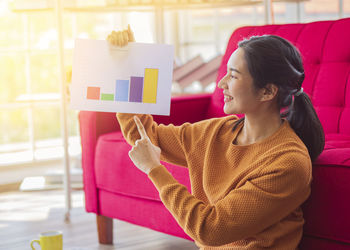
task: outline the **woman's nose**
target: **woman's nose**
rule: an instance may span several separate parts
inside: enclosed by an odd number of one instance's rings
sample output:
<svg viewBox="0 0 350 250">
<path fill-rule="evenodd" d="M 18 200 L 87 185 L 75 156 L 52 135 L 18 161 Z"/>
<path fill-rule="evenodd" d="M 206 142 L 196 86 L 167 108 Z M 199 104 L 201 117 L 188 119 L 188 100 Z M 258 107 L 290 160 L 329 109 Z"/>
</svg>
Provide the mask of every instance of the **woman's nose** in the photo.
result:
<svg viewBox="0 0 350 250">
<path fill-rule="evenodd" d="M 225 77 L 223 77 L 218 83 L 218 87 L 222 89 L 224 89 L 225 81 Z"/>
</svg>

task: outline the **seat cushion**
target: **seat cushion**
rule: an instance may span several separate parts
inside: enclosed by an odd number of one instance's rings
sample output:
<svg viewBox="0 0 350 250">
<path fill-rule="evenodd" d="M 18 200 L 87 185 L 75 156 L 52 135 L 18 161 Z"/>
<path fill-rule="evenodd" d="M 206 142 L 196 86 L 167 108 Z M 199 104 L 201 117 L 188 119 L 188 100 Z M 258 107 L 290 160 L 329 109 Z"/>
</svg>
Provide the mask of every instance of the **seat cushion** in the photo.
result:
<svg viewBox="0 0 350 250">
<path fill-rule="evenodd" d="M 334 165 L 339 166 L 343 166 L 349 169 L 350 171 L 350 137 L 349 135 L 339 134 L 327 134 L 326 137 L 326 141 L 324 150 L 315 163 L 317 165 L 327 165 L 331 166 Z"/>
<path fill-rule="evenodd" d="M 338 134 L 326 134 L 325 137 L 326 142 L 325 149 L 336 148 L 350 148 L 350 135 L 342 134 Z"/>
<path fill-rule="evenodd" d="M 158 192 L 148 177 L 135 166 L 129 158 L 128 153 L 131 149 L 131 146 L 127 144 L 121 132 L 113 132 L 102 135 L 98 138 L 95 155 L 95 166 L 96 182 L 97 188 L 105 190 L 114 193 L 141 198 L 160 201 Z M 190 183 L 187 168 L 181 167 L 167 163 L 161 162 L 178 181 L 190 190 Z"/>
</svg>

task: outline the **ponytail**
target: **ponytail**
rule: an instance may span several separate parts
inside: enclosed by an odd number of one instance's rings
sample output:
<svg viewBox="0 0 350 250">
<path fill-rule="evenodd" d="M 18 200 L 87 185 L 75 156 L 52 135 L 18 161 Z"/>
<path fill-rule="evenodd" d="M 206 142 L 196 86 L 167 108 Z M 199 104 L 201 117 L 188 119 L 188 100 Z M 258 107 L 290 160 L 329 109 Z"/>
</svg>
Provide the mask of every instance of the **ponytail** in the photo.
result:
<svg viewBox="0 0 350 250">
<path fill-rule="evenodd" d="M 325 140 L 323 128 L 318 117 L 309 97 L 306 93 L 303 92 L 298 95 L 294 95 L 293 100 L 287 111 L 287 112 L 281 114 L 281 117 L 285 117 L 289 122 L 291 126 L 295 132 L 300 138 L 306 146 L 308 150 L 311 160 L 314 162 L 323 150 L 325 144 Z"/>
</svg>

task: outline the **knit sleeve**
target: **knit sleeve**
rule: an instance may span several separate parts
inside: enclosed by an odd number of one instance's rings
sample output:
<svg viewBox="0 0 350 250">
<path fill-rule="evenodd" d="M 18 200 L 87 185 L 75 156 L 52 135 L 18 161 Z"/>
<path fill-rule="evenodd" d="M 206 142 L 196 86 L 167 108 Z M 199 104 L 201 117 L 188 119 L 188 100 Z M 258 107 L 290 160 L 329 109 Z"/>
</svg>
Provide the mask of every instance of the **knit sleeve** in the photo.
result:
<svg viewBox="0 0 350 250">
<path fill-rule="evenodd" d="M 157 124 L 153 119 L 152 115 L 138 114 L 134 114 L 118 113 L 117 118 L 121 128 L 124 137 L 130 145 L 134 145 L 135 141 L 141 138 L 140 136 L 133 118 L 135 116 L 139 117 L 152 143 L 157 146 L 161 149 L 161 160 L 167 162 L 175 164 L 182 166 L 187 166 L 186 157 L 186 151 L 183 136 L 184 138 L 184 132 L 189 125 L 190 124 L 186 123 L 180 126 Z"/>
<path fill-rule="evenodd" d="M 230 191 L 225 197 L 214 204 L 207 204 L 191 195 L 183 185 L 179 184 L 163 166 L 156 167 L 150 172 L 149 177 L 152 181 L 158 190 L 162 201 L 164 204 L 187 234 L 201 244 L 209 246 L 219 246 L 243 239 L 260 232 L 284 218 L 298 207 L 306 200 L 310 193 L 310 179 L 307 173 L 297 165 L 293 168 L 291 164 L 290 167 L 277 168 L 270 172 L 252 179 L 247 180 L 243 185 Z M 296 165 L 301 162 L 293 161 Z"/>
</svg>

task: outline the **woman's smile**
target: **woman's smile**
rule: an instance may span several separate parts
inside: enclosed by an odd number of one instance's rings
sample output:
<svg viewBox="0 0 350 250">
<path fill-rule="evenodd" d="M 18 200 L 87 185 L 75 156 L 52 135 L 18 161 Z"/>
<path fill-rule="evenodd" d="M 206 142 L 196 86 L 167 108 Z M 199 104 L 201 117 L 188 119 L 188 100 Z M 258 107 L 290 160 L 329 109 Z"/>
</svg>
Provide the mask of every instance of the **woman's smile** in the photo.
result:
<svg viewBox="0 0 350 250">
<path fill-rule="evenodd" d="M 233 100 L 233 97 L 226 94 L 224 94 L 224 101 L 225 103 L 229 102 Z"/>
</svg>

